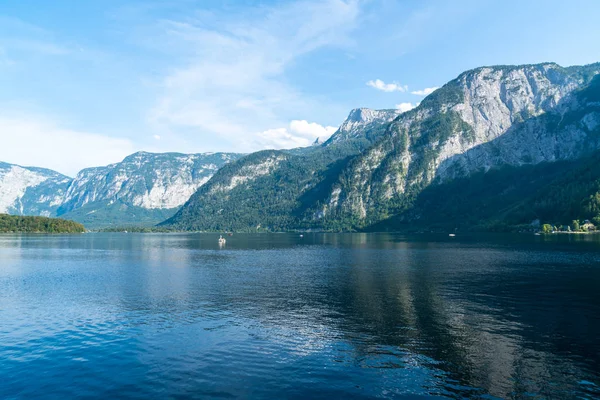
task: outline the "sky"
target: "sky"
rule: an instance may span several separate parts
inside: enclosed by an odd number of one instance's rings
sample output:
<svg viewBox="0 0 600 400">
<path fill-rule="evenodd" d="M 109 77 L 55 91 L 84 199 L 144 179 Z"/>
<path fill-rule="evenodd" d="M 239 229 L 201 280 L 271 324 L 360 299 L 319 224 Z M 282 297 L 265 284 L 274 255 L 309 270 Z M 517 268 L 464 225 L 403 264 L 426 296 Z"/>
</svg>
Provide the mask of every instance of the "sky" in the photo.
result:
<svg viewBox="0 0 600 400">
<path fill-rule="evenodd" d="M 82 168 L 117 162 L 135 151 L 198 153 L 222 151 L 246 153 L 267 148 L 290 148 L 310 145 L 315 139 L 330 136 L 354 107 L 409 110 L 429 93 L 466 70 L 485 65 L 556 62 L 564 66 L 600 62 L 600 1 L 594 0 L 517 0 L 308 0 L 304 1 L 160 0 L 129 1 L 105 0 L 1 0 L 0 5 L 0 161 L 49 168 L 73 176 Z"/>
</svg>

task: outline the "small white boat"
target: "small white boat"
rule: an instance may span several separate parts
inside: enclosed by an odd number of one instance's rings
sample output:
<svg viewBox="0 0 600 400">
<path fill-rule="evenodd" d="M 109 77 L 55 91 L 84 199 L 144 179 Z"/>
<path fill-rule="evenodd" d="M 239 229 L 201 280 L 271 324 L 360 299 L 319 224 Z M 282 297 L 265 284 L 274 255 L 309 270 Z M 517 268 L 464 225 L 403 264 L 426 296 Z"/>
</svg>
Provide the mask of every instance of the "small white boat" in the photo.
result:
<svg viewBox="0 0 600 400">
<path fill-rule="evenodd" d="M 454 237 L 457 235 L 453 234 L 449 234 L 449 237 Z"/>
<path fill-rule="evenodd" d="M 305 236 L 302 234 L 300 234 L 299 237 L 302 238 Z"/>
<path fill-rule="evenodd" d="M 221 234 L 218 240 L 219 245 L 222 246 L 226 244 L 226 240 Z"/>
</svg>

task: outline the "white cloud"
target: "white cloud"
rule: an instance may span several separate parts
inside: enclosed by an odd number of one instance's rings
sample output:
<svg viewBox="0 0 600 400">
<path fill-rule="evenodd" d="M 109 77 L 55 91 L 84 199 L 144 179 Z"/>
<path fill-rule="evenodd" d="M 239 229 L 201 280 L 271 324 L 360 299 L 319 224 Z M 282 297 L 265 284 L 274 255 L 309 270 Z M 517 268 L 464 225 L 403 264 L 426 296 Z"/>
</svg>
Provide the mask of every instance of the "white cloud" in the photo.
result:
<svg viewBox="0 0 600 400">
<path fill-rule="evenodd" d="M 290 124 L 290 130 L 295 133 L 299 136 L 313 140 L 317 138 L 326 139 L 334 133 L 337 129 L 337 127 L 331 126 L 323 126 L 319 124 L 315 123 L 310 123 L 305 120 L 293 120 Z"/>
<path fill-rule="evenodd" d="M 159 135 L 155 135 L 157 134 L 153 135 L 153 138 L 156 140 L 160 140 L 161 138 L 161 136 Z"/>
<path fill-rule="evenodd" d="M 271 132 L 268 127 L 285 125 L 291 116 L 323 114 L 334 106 L 317 99 L 308 97 L 289 84 L 285 71 L 301 57 L 315 50 L 327 47 L 343 47 L 349 44 L 349 33 L 354 27 L 359 14 L 358 0 L 328 0 L 324 1 L 306 1 L 277 6 L 276 8 L 260 7 L 241 13 L 217 14 L 205 12 L 183 21 L 161 21 L 162 35 L 157 42 L 167 51 L 186 61 L 170 71 L 161 84 L 162 94 L 148 116 L 152 124 L 159 130 L 181 135 L 194 135 L 196 141 L 200 134 L 207 146 L 217 140 L 222 144 L 228 142 L 239 151 L 259 150 L 258 143 L 264 143 L 264 132 Z"/>
<path fill-rule="evenodd" d="M 412 90 L 411 94 L 422 96 L 426 96 L 432 93 L 436 90 L 440 88 L 438 87 L 433 87 L 429 88 L 426 88 L 421 90 L 413 91 Z"/>
<path fill-rule="evenodd" d="M 292 120 L 288 127 L 283 128 L 269 129 L 259 133 L 257 136 L 259 146 L 263 148 L 284 149 L 309 146 L 318 138 L 323 142 L 329 138 L 338 128 L 331 126 L 325 126 L 315 123 L 310 123 L 305 120 Z"/>
<path fill-rule="evenodd" d="M 397 91 L 400 92 L 404 92 L 408 90 L 408 87 L 405 85 L 401 85 L 397 83 L 386 83 L 379 79 L 371 80 L 366 83 L 369 86 L 382 91 L 387 92 L 393 92 Z"/>
<path fill-rule="evenodd" d="M 395 107 L 396 109 L 402 111 L 400 112 L 405 112 L 410 110 L 416 107 L 417 105 L 407 102 L 402 102 L 404 103 L 397 104 Z"/>
<path fill-rule="evenodd" d="M 32 166 L 49 168 L 73 177 L 81 168 L 103 165 L 121 160 L 126 156 L 134 152 L 133 144 L 128 140 L 63 128 L 56 123 L 45 118 L 30 115 L 18 117 L 0 115 L 0 160 L 25 166 Z"/>
</svg>

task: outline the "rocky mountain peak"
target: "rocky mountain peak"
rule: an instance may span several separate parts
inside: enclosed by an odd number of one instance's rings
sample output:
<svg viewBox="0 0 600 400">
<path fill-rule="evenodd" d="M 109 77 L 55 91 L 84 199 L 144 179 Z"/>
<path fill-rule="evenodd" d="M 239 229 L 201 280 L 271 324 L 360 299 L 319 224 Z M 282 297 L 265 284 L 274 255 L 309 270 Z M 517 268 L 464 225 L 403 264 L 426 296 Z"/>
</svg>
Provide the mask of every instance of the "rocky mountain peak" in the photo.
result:
<svg viewBox="0 0 600 400">
<path fill-rule="evenodd" d="M 366 108 L 357 108 L 352 110 L 351 110 L 348 116 L 342 125 L 342 126 L 357 123 L 367 124 L 376 121 L 393 119 L 401 112 L 397 110 L 377 110 Z"/>
<path fill-rule="evenodd" d="M 388 123 L 402 113 L 398 110 L 394 110 L 390 109 L 386 110 L 376 110 L 365 108 L 358 108 L 352 110 L 344 122 L 340 126 L 336 132 L 324 144 L 328 145 L 349 139 L 364 136 L 364 133 L 384 124 Z"/>
<path fill-rule="evenodd" d="M 590 127 L 596 127 L 597 105 L 579 100 L 581 91 L 588 91 L 594 76 L 600 72 L 600 65 L 562 68 L 553 62 L 533 65 L 480 67 L 463 73 L 423 100 L 417 108 L 400 116 L 391 123 L 384 138 L 354 160 L 345 174 L 353 179 L 333 186 L 327 203 L 315 216 L 331 216 L 332 211 L 339 218 L 357 218 L 371 222 L 396 211 L 381 205 L 406 203 L 407 193 L 415 194 L 435 181 L 441 182 L 502 166 L 516 166 L 572 159 L 584 156 L 600 146 Z"/>
</svg>

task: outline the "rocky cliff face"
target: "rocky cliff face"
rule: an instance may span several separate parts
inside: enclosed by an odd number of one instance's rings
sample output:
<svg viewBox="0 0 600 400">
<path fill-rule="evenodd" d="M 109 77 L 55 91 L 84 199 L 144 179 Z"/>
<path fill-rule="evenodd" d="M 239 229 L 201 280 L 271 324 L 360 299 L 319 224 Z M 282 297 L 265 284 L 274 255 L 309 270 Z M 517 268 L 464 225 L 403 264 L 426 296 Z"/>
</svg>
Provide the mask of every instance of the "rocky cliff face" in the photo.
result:
<svg viewBox="0 0 600 400">
<path fill-rule="evenodd" d="M 155 153 L 139 152 L 127 157 L 121 162 L 107 166 L 84 169 L 72 179 L 53 171 L 37 168 L 29 168 L 8 164 L 0 163 L 0 212 L 25 215 L 63 216 L 89 224 L 92 216 L 95 218 L 93 226 L 103 218 L 118 224 L 123 216 L 130 215 L 125 220 L 133 222 L 143 214 L 145 221 L 156 223 L 169 216 L 179 207 L 222 166 L 240 156 L 238 154 L 228 153 L 187 154 L 171 153 Z"/>
<path fill-rule="evenodd" d="M 70 183 L 71 179 L 54 171 L 40 168 L 26 167 L 0 162 L 0 213 L 6 213 L 18 215 L 37 215 L 48 216 L 55 215 L 57 209 L 60 205 Z"/>
<path fill-rule="evenodd" d="M 400 110 L 374 110 L 366 108 L 358 108 L 351 111 L 346 119 L 340 126 L 336 132 L 324 143 L 325 147 L 334 144 L 353 139 L 368 138 L 372 140 L 379 136 L 384 132 L 380 128 L 384 126 L 401 114 Z"/>
<path fill-rule="evenodd" d="M 554 63 L 536 65 L 480 68 L 466 72 L 429 96 L 415 109 L 403 114 L 389 125 L 386 137 L 355 159 L 333 187 L 325 204 L 319 205 L 311 218 L 318 220 L 329 218 L 352 220 L 363 226 L 385 219 L 402 209 L 421 189 L 434 182 L 443 182 L 479 171 L 508 165 L 515 166 L 580 157 L 598 148 L 600 117 L 594 76 L 600 71 L 600 64 L 581 67 L 562 68 Z"/>
<path fill-rule="evenodd" d="M 189 198 L 202 184 L 206 183 L 219 168 L 237 157 L 237 155 L 228 153 L 206 154 L 152 153 L 139 152 L 125 158 L 122 162 L 104 167 L 92 168 L 82 170 L 73 181 L 68 190 L 59 212 L 64 213 L 97 201 L 113 202 L 120 201 L 130 205 L 147 209 L 166 209 L 179 207 L 186 202 Z"/>
</svg>

